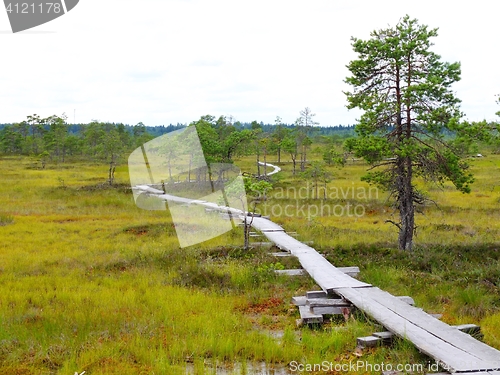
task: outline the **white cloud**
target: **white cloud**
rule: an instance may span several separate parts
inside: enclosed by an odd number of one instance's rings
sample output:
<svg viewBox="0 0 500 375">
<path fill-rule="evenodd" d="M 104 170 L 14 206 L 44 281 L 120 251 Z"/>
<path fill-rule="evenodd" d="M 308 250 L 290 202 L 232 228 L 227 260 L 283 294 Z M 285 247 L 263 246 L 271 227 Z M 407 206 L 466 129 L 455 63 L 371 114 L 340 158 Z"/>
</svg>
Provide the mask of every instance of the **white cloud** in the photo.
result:
<svg viewBox="0 0 500 375">
<path fill-rule="evenodd" d="M 462 61 L 462 80 L 454 87 L 462 102 L 462 109 L 470 119 L 494 118 L 497 110 L 494 94 L 500 93 L 496 33 L 497 3 L 481 0 L 461 6 L 426 0 L 407 4 L 399 1 L 359 1 L 355 3 L 321 0 L 308 1 L 150 0 L 135 1 L 129 0 L 83 0 L 67 15 L 23 34 L 10 34 L 7 14 L 0 12 L 0 42 L 2 46 L 2 69 L 0 73 L 0 122 L 20 121 L 33 112 L 45 116 L 66 112 L 71 122 L 76 108 L 76 121 L 85 122 L 95 119 L 135 124 L 140 121 L 152 125 L 193 121 L 205 114 L 234 116 L 237 120 L 273 122 L 277 115 L 292 123 L 305 106 L 311 107 L 321 125 L 352 124 L 359 113 L 346 110 L 343 90 L 349 89 L 342 81 L 349 74 L 345 66 L 354 56 L 350 44 L 350 36 L 368 39 L 370 31 L 392 25 L 407 13 L 433 28 L 440 28 L 433 49 L 447 61 Z"/>
</svg>

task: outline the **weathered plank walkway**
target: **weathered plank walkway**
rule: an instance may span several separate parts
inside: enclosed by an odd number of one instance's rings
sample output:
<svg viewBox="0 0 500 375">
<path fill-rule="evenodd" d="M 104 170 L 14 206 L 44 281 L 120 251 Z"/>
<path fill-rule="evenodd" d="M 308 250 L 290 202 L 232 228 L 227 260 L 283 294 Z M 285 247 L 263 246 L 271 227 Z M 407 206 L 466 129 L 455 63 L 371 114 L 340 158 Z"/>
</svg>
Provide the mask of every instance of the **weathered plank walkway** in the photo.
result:
<svg viewBox="0 0 500 375">
<path fill-rule="evenodd" d="M 500 369 L 500 351 L 491 347 L 456 329 L 440 321 L 418 308 L 409 305 L 398 298 L 375 287 L 352 278 L 340 271 L 319 254 L 315 249 L 303 244 L 277 228 L 275 223 L 271 232 L 265 229 L 271 226 L 262 218 L 254 218 L 253 226 L 262 231 L 265 236 L 283 250 L 288 251 L 297 257 L 302 266 L 324 291 L 337 294 L 349 301 L 382 324 L 386 329 L 401 337 L 409 340 L 421 351 L 437 361 L 452 372 L 467 372 L 490 371 Z"/>
<path fill-rule="evenodd" d="M 281 171 L 281 168 L 277 166 L 267 163 L 267 167 L 268 166 L 273 168 L 273 171 L 267 173 L 267 176 L 270 176 L 277 173 Z M 265 166 L 266 166 L 266 163 L 262 162 L 258 162 L 260 165 Z"/>
<path fill-rule="evenodd" d="M 350 277 L 335 267 L 313 248 L 304 244 L 287 234 L 283 228 L 270 220 L 260 217 L 254 217 L 250 224 L 256 229 L 260 231 L 280 249 L 287 251 L 296 256 L 304 269 L 325 292 L 339 295 L 378 321 L 389 331 L 412 342 L 418 349 L 438 362 L 444 368 L 451 372 L 464 373 L 468 375 L 500 375 L 500 351 L 487 345 L 460 331 L 440 321 L 418 308 L 409 305 L 398 298 L 378 288 Z M 229 212 L 243 220 L 252 220 L 240 210 L 224 207 L 220 207 L 215 204 L 200 200 L 191 200 L 164 194 L 161 190 L 154 189 L 146 185 L 142 185 L 135 188 L 156 195 L 161 199 L 191 204 L 197 204 L 224 212 Z"/>
</svg>

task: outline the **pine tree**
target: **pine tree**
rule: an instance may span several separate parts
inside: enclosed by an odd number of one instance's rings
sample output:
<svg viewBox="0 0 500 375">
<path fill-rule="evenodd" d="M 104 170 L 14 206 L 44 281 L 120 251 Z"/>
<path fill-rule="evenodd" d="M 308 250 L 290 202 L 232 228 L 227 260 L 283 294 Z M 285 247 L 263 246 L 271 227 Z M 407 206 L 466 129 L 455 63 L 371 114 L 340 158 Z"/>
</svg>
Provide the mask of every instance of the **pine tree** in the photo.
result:
<svg viewBox="0 0 500 375">
<path fill-rule="evenodd" d="M 399 214 L 399 222 L 389 221 L 399 228 L 398 247 L 411 252 L 415 227 L 415 207 L 424 202 L 424 197 L 415 187 L 414 182 L 417 177 L 442 183 L 450 180 L 461 192 L 469 192 L 473 177 L 468 171 L 468 166 L 452 143 L 444 137 L 443 131 L 457 132 L 464 128 L 458 124 L 462 115 L 459 109 L 460 100 L 451 92 L 451 85 L 460 80 L 460 64 L 441 62 L 440 56 L 431 51 L 431 38 L 437 37 L 437 29 L 429 29 L 407 15 L 395 27 L 372 32 L 370 40 L 352 39 L 352 47 L 359 57 L 346 65 L 352 75 L 345 80 L 353 87 L 353 92 L 346 92 L 349 108 L 360 108 L 363 112 L 356 127 L 358 138 L 348 144 L 357 155 L 366 159 L 372 167 L 364 179 L 388 190 L 395 199 L 395 204 Z"/>
</svg>

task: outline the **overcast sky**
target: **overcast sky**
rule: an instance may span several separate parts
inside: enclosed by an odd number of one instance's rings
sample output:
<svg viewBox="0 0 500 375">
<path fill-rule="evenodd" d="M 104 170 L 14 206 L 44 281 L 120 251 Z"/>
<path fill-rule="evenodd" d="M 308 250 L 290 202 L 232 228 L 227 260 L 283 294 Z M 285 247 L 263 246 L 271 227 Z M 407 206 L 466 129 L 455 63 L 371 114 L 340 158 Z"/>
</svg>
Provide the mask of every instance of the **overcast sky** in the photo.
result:
<svg viewBox="0 0 500 375">
<path fill-rule="evenodd" d="M 6 12 L 0 11 L 1 68 L 0 73 L 0 123 L 18 122 L 35 113 L 43 116 L 67 114 L 69 122 L 87 123 L 94 120 L 152 125 L 190 122 L 205 114 L 231 116 L 236 120 L 247 122 L 254 120 L 272 123 L 278 115 L 287 123 L 293 123 L 304 107 L 312 108 L 320 125 L 354 124 L 359 112 L 347 110 L 344 92 L 350 88 L 342 82 L 349 73 L 345 65 L 356 57 L 352 50 L 350 36 L 368 39 L 370 31 L 394 25 L 406 14 L 433 28 L 440 28 L 433 49 L 447 62 L 461 61 L 463 79 L 454 85 L 457 96 L 462 100 L 462 110 L 470 120 L 495 119 L 500 106 L 495 103 L 495 95 L 500 93 L 500 70 L 498 24 L 499 2 L 479 0 L 464 3 L 432 0 L 406 1 L 265 0 L 240 1 L 235 0 L 81 0 L 79 4 L 64 16 L 28 31 L 12 34 Z"/>
</svg>

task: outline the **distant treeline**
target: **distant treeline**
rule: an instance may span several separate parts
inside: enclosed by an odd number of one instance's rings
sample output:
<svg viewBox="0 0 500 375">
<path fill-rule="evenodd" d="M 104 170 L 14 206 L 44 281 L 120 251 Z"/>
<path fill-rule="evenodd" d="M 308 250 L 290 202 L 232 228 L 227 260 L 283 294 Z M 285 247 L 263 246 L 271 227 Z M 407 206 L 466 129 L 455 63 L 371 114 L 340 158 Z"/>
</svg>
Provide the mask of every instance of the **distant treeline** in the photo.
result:
<svg viewBox="0 0 500 375">
<path fill-rule="evenodd" d="M 355 125 L 339 125 L 335 126 L 314 126 L 314 134 L 320 136 L 324 136 L 335 135 L 348 137 L 356 135 L 354 129 Z M 259 125 L 264 132 L 270 133 L 274 132 L 277 126 L 276 124 L 265 124 L 260 121 Z M 251 129 L 255 126 L 255 122 L 253 123 L 240 123 L 238 122 L 234 124 L 236 128 L 241 129 Z M 280 126 L 290 129 L 297 127 L 297 124 L 280 124 Z"/>
<path fill-rule="evenodd" d="M 335 126 L 319 126 L 315 127 L 315 134 L 328 136 L 329 135 L 336 135 L 348 137 L 355 135 L 354 129 L 356 125 L 337 125 Z M 155 137 L 184 128 L 189 125 L 179 123 L 174 125 L 174 124 L 154 126 L 148 126 L 144 125 L 147 133 Z M 68 133 L 73 134 L 81 134 L 82 130 L 89 124 L 80 123 L 78 124 L 67 124 L 68 128 Z M 261 121 L 259 124 L 264 132 L 273 132 L 276 128 L 277 124 L 265 124 Z M 240 130 L 247 129 L 252 129 L 252 123 L 246 123 L 236 122 L 234 125 L 236 129 Z M 144 124 L 140 123 L 137 125 L 131 125 L 125 124 L 123 125 L 126 131 L 132 134 L 135 127 Z M 6 127 L 10 127 L 15 124 L 5 123 L 0 125 L 0 132 Z M 291 129 L 297 126 L 294 124 L 282 124 L 281 126 Z M 116 125 L 121 123 L 110 123 Z"/>
<path fill-rule="evenodd" d="M 186 127 L 186 124 L 177 124 L 175 125 L 171 124 L 166 126 L 165 125 L 157 126 L 145 126 L 147 133 L 155 136 L 159 136 Z M 87 124 L 80 123 L 78 124 L 67 124 L 69 134 L 80 134 Z M 124 124 L 125 130 L 131 134 L 133 133 L 133 128 L 138 125 L 128 125 Z M 0 125 L 0 131 L 6 127 L 10 127 L 15 124 L 5 123 Z M 49 126 L 45 124 L 45 129 L 49 131 Z M 111 123 L 117 125 L 120 123 Z M 142 126 L 142 123 L 137 124 Z"/>
<path fill-rule="evenodd" d="M 45 118 L 34 115 L 21 122 L 13 124 L 3 124 L 0 128 L 0 153 L 10 155 L 28 155 L 39 159 L 44 166 L 48 160 L 65 162 L 68 157 L 81 159 L 104 160 L 114 163 L 119 157 L 155 137 L 146 131 L 146 127 L 142 124 L 128 126 L 118 123 L 106 123 L 95 121 L 88 124 L 67 124 L 64 117 L 52 116 Z M 164 132 L 179 129 L 183 126 L 163 127 Z"/>
<path fill-rule="evenodd" d="M 281 123 L 277 124 L 266 124 L 254 121 L 250 123 L 230 122 L 224 115 L 218 118 L 208 115 L 189 124 L 175 124 L 156 126 L 145 126 L 142 122 L 135 125 L 94 121 L 87 124 L 68 124 L 65 118 L 54 115 L 46 118 L 34 115 L 19 123 L 9 124 L 0 124 L 0 154 L 9 155 L 29 155 L 41 161 L 44 166 L 47 161 L 65 161 L 69 158 L 89 159 L 115 162 L 146 142 L 161 135 L 193 125 L 201 132 L 200 137 L 207 153 L 220 152 L 229 156 L 222 159 L 231 163 L 231 154 L 244 153 L 276 152 L 280 155 L 283 143 L 283 152 L 291 153 L 292 158 L 304 151 L 315 139 L 323 143 L 328 139 L 340 141 L 354 135 L 354 126 L 334 126 L 326 127 L 293 125 Z M 266 146 L 266 139 L 271 142 Z"/>
</svg>

